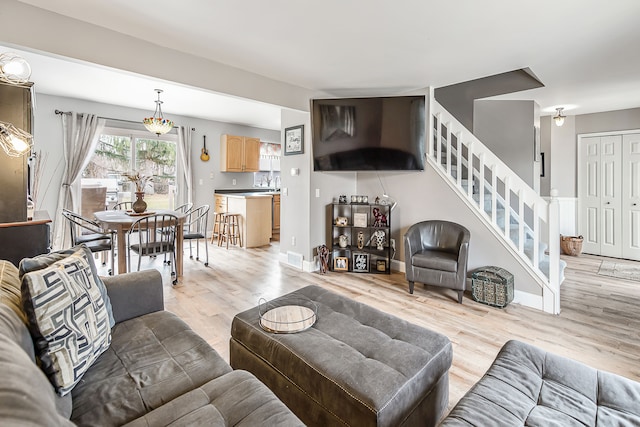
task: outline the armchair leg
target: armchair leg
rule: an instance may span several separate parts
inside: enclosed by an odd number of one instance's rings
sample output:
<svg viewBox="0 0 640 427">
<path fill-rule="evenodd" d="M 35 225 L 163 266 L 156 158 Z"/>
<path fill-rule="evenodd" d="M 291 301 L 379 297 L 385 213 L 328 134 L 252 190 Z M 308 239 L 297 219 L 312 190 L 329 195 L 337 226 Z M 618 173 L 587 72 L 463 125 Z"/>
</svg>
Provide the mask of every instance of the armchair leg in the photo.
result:
<svg viewBox="0 0 640 427">
<path fill-rule="evenodd" d="M 409 293 L 412 294 L 413 294 L 414 290 L 414 281 L 410 281 L 408 282 L 409 284 Z"/>
<path fill-rule="evenodd" d="M 458 293 L 458 303 L 461 304 L 462 304 L 463 300 L 463 296 L 464 292 L 463 290 L 459 290 Z"/>
</svg>

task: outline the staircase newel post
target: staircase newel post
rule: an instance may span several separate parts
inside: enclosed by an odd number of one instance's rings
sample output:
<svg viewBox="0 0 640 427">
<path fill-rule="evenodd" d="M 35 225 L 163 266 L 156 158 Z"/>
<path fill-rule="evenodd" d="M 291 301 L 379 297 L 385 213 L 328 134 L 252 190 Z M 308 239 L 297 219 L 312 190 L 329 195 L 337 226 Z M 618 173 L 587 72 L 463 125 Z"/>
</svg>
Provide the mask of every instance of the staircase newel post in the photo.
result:
<svg viewBox="0 0 640 427">
<path fill-rule="evenodd" d="M 428 157 L 434 159 L 434 142 L 437 136 L 437 131 L 435 130 L 436 122 L 435 124 L 433 103 L 434 95 L 434 91 L 432 87 L 429 87 L 427 96 L 425 112 L 426 116 L 426 122 L 429 128 L 427 132 L 427 142 L 426 140 L 427 148 L 426 153 Z"/>
<path fill-rule="evenodd" d="M 552 292 L 543 292 L 544 311 L 554 314 L 560 314 L 560 244 L 559 221 L 559 214 L 558 189 L 551 189 L 550 194 L 551 197 L 548 208 L 548 222 L 549 236 L 548 240 L 549 262 L 549 287 Z"/>
</svg>

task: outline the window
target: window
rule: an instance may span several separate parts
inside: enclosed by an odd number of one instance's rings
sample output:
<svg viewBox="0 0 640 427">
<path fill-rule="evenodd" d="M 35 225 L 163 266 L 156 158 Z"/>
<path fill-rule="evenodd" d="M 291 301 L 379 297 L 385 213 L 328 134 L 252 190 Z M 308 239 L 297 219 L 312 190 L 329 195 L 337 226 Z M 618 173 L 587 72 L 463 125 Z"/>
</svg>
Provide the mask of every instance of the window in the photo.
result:
<svg viewBox="0 0 640 427">
<path fill-rule="evenodd" d="M 145 189 L 145 199 L 149 209 L 171 209 L 176 205 L 177 145 L 177 135 L 168 134 L 156 137 L 147 132 L 122 129 L 111 127 L 106 127 L 100 136 L 93 155 L 83 172 L 81 187 L 102 186 L 107 186 L 107 194 L 105 205 L 107 209 L 120 202 L 135 200 L 135 185 L 124 178 L 123 174 L 132 171 L 139 171 L 141 175 L 153 176 L 152 182 L 148 183 Z"/>
</svg>

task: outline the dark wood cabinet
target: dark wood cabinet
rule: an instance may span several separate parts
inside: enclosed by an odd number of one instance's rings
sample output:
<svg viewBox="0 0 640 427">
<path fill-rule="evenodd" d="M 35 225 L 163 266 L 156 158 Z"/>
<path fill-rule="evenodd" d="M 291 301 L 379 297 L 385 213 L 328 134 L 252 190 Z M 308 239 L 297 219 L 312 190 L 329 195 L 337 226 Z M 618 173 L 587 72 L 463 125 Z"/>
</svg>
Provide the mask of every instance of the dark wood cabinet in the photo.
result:
<svg viewBox="0 0 640 427">
<path fill-rule="evenodd" d="M 27 194 L 28 178 L 27 155 L 19 157 L 10 157 L 0 148 L 0 185 L 2 189 L 2 196 L 0 200 L 0 223 L 8 223 L 24 221 L 27 219 Z M 14 126 L 32 134 L 32 106 L 30 84 L 23 86 L 0 83 L 0 121 L 13 124 Z"/>
<path fill-rule="evenodd" d="M 26 221 L 10 223 L 0 223 L 0 230 L 0 259 L 8 260 L 17 266 L 22 259 L 27 257 L 31 257 L 50 252 L 50 226 L 51 220 L 46 211 L 36 211 L 32 221 Z"/>
</svg>

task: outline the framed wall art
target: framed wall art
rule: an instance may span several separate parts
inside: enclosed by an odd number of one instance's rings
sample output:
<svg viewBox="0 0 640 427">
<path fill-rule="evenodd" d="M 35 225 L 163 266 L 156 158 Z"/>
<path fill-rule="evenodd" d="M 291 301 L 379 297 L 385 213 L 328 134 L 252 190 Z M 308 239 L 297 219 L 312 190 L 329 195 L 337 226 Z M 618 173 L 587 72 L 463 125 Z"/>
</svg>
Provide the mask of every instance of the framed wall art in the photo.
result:
<svg viewBox="0 0 640 427">
<path fill-rule="evenodd" d="M 349 259 L 346 257 L 334 257 L 333 262 L 333 266 L 335 271 L 348 271 Z"/>
<path fill-rule="evenodd" d="M 353 216 L 353 221 L 354 227 L 367 227 L 367 213 L 354 213 Z"/>
<path fill-rule="evenodd" d="M 353 256 L 353 265 L 352 263 L 353 272 L 369 272 L 369 253 L 354 253 Z"/>
<path fill-rule="evenodd" d="M 300 125 L 292 127 L 285 128 L 284 143 L 284 154 L 287 155 L 301 154 L 304 153 L 304 125 Z"/>
</svg>

